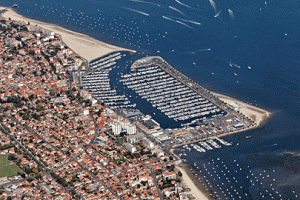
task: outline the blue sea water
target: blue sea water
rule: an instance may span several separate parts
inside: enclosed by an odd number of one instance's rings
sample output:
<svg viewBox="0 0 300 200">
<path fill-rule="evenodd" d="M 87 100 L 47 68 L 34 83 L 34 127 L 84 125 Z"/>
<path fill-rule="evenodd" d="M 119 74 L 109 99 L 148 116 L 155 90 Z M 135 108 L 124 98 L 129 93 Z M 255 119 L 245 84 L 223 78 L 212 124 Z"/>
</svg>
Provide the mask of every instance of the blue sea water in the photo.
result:
<svg viewBox="0 0 300 200">
<path fill-rule="evenodd" d="M 194 166 L 195 159 L 201 172 L 213 186 L 211 189 L 217 199 L 273 199 L 296 199 L 300 195 L 299 184 L 299 172 L 296 157 L 281 155 L 285 152 L 299 152 L 300 130 L 300 100 L 299 96 L 300 62 L 299 40 L 300 36 L 300 1 L 296 0 L 255 0 L 247 1 L 225 0 L 167 0 L 105 0 L 101 1 L 89 0 L 1 0 L 0 6 L 9 6 L 15 3 L 20 6 L 15 10 L 26 17 L 57 24 L 69 29 L 87 34 L 105 42 L 136 50 L 138 53 L 131 58 L 132 60 L 147 55 L 157 55 L 161 56 L 174 67 L 208 89 L 234 97 L 274 112 L 273 116 L 263 127 L 243 133 L 226 137 L 225 140 L 233 142 L 232 146 L 214 150 L 204 153 L 192 151 L 188 153 L 187 162 Z M 252 135 L 251 139 L 245 140 L 245 135 Z M 225 166 L 230 171 L 221 176 L 225 171 Z M 247 66 L 252 66 L 250 71 Z M 228 66 L 231 62 L 233 67 Z M 204 169 L 209 168 L 210 172 Z"/>
</svg>

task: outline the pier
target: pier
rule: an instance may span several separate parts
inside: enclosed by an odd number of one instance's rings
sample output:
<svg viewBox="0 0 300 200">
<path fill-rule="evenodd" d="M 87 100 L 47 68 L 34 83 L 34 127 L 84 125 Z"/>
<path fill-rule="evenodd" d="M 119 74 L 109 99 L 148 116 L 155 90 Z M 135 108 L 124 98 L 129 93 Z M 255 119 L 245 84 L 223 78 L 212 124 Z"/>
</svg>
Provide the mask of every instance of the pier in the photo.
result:
<svg viewBox="0 0 300 200">
<path fill-rule="evenodd" d="M 228 107 L 224 103 L 220 101 L 197 84 L 193 82 L 182 74 L 177 71 L 173 68 L 165 61 L 160 57 L 147 57 L 136 61 L 135 61 L 131 67 L 132 73 L 124 75 L 122 75 L 120 82 L 133 90 L 143 99 L 145 99 L 168 117 L 176 121 L 181 121 L 185 125 L 192 125 L 207 118 L 225 115 L 227 114 Z"/>
<path fill-rule="evenodd" d="M 87 74 L 82 77 L 81 81 L 83 88 L 89 90 L 93 97 L 111 108 L 133 108 L 136 106 L 133 104 L 131 104 L 127 97 L 121 95 L 117 95 L 116 90 L 110 86 L 109 72 L 116 67 L 116 61 L 120 60 L 123 57 L 127 55 L 123 55 L 119 52 L 107 56 L 95 61 L 89 64 L 89 69 L 94 73 Z"/>
<path fill-rule="evenodd" d="M 178 81 L 182 83 L 202 97 L 207 99 L 218 107 L 226 112 L 233 112 L 233 110 L 229 106 L 225 104 L 213 95 L 207 90 L 180 72 L 175 69 L 161 57 L 159 56 L 149 56 L 151 57 L 146 57 L 138 60 L 134 62 L 131 68 L 132 70 L 136 70 L 137 68 L 150 66 L 155 65 L 159 66 L 159 67 L 171 76 L 178 80 Z"/>
</svg>

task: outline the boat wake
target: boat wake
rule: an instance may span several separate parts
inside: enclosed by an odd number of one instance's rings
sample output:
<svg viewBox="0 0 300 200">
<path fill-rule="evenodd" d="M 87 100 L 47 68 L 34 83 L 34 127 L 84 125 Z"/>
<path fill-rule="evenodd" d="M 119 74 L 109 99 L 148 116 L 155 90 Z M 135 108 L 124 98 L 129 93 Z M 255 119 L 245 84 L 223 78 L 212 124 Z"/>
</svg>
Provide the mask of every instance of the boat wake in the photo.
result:
<svg viewBox="0 0 300 200">
<path fill-rule="evenodd" d="M 169 8 L 179 13 L 184 16 L 186 16 L 183 12 L 171 6 L 169 6 Z"/>
<path fill-rule="evenodd" d="M 271 147 L 279 145 L 276 143 L 271 145 L 265 146 L 266 147 Z"/>
<path fill-rule="evenodd" d="M 186 24 L 178 20 L 176 22 L 183 25 L 184 26 L 192 30 L 195 30 L 193 28 Z"/>
<path fill-rule="evenodd" d="M 232 65 L 238 68 L 240 68 L 242 67 L 236 64 L 231 62 Z"/>
<path fill-rule="evenodd" d="M 200 49 L 195 51 L 189 52 L 183 52 L 186 54 L 194 54 L 198 52 L 209 51 L 211 51 L 211 48 L 207 48 L 209 49 Z"/>
<path fill-rule="evenodd" d="M 197 25 L 201 25 L 201 23 L 189 20 L 186 21 Z"/>
<path fill-rule="evenodd" d="M 180 0 L 175 0 L 177 3 L 186 7 L 193 9 L 194 8 L 190 6 L 179 1 Z"/>
<path fill-rule="evenodd" d="M 148 16 L 150 15 L 146 13 L 138 10 L 133 9 L 126 7 L 118 6 L 120 7 L 127 10 L 141 14 L 147 16 Z"/>
<path fill-rule="evenodd" d="M 206 51 L 210 51 L 212 49 L 210 48 L 206 49 L 202 49 L 195 51 L 195 53 L 198 52 Z"/>
<path fill-rule="evenodd" d="M 219 11 L 214 17 L 216 18 L 217 17 L 221 14 L 221 11 Z"/>
<path fill-rule="evenodd" d="M 175 20 L 165 16 L 162 16 L 163 18 L 168 20 L 174 22 L 178 23 L 192 30 L 195 30 L 193 28 L 186 24 L 178 20 Z"/>
<path fill-rule="evenodd" d="M 163 18 L 173 22 L 177 22 L 176 21 L 168 17 L 164 16 L 162 16 Z"/>
<path fill-rule="evenodd" d="M 201 23 L 195 21 L 189 20 L 184 19 L 176 17 L 172 17 L 174 18 L 182 21 L 191 23 L 197 25 L 201 25 Z"/>
<path fill-rule="evenodd" d="M 129 0 L 133 2 L 144 3 L 157 6 L 159 5 L 151 2 L 150 2 L 139 0 Z"/>
<path fill-rule="evenodd" d="M 229 14 L 231 19 L 233 20 L 235 17 L 233 11 L 230 9 L 228 9 Z"/>
<path fill-rule="evenodd" d="M 275 143 L 274 144 L 262 146 L 263 147 L 259 147 L 259 149 L 264 148 L 273 147 L 278 145 L 279 144 Z"/>
<path fill-rule="evenodd" d="M 216 14 L 217 10 L 216 5 L 214 1 L 213 0 L 209 0 L 210 3 Z"/>
</svg>

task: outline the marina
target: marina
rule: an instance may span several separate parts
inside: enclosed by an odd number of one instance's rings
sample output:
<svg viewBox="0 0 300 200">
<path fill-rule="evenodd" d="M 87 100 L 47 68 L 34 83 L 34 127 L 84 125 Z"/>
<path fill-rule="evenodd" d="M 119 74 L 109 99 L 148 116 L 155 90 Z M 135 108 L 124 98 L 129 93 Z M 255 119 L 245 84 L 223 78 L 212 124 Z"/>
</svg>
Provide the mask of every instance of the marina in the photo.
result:
<svg viewBox="0 0 300 200">
<path fill-rule="evenodd" d="M 223 146 L 228 146 L 232 145 L 231 144 L 224 140 L 219 138 L 213 138 L 215 139 L 210 139 L 201 141 L 197 143 L 190 143 L 192 144 L 182 146 L 181 152 L 186 150 L 191 151 L 191 149 L 195 149 L 196 151 L 204 153 L 207 151 L 215 149 L 219 149 Z M 180 157 L 185 156 L 187 156 L 187 154 L 185 153 L 180 153 L 179 155 Z M 228 145 L 229 143 L 230 145 Z"/>
<path fill-rule="evenodd" d="M 89 75 L 84 75 L 81 79 L 81 81 L 83 88 L 89 90 L 93 97 L 102 102 L 106 105 L 112 108 L 133 108 L 136 106 L 131 103 L 125 95 L 117 95 L 116 89 L 110 87 L 111 81 L 109 77 L 109 73 L 112 69 L 116 67 L 117 61 L 126 56 L 126 54 L 122 54 L 119 52 L 107 56 L 95 61 L 90 64 L 90 68 L 93 69 L 93 73 L 87 74 Z"/>
<path fill-rule="evenodd" d="M 259 164 L 264 160 L 253 160 L 252 164 L 243 159 L 251 155 L 271 153 L 269 157 L 273 158 L 276 153 L 288 150 L 298 150 L 299 146 L 297 142 L 299 138 L 298 111 L 298 89 L 297 85 L 299 64 L 296 56 L 293 52 L 297 52 L 296 34 L 297 28 L 291 30 L 292 25 L 287 20 L 289 16 L 283 17 L 272 12 L 282 13 L 275 7 L 265 9 L 274 3 L 268 2 L 268 6 L 259 5 L 255 2 L 244 2 L 232 10 L 236 15 L 236 20 L 228 23 L 231 18 L 226 19 L 224 10 L 228 10 L 226 1 L 217 1 L 217 12 L 212 11 L 211 18 L 222 19 L 213 21 L 209 20 L 209 13 L 202 14 L 189 12 L 188 7 L 178 8 L 184 12 L 190 14 L 191 20 L 200 21 L 203 25 L 200 33 L 184 34 L 192 29 L 181 30 L 183 26 L 177 22 L 171 27 L 165 24 L 156 29 L 164 18 L 158 17 L 155 21 L 151 16 L 155 14 L 148 9 L 133 3 L 129 5 L 136 9 L 145 11 L 149 16 L 144 16 L 140 14 L 104 5 L 102 9 L 91 0 L 85 8 L 76 8 L 77 4 L 68 2 L 54 3 L 43 2 L 17 1 L 21 9 L 17 11 L 30 17 L 50 22 L 54 21 L 53 17 L 62 21 L 57 23 L 71 28 L 76 25 L 75 31 L 82 27 L 81 31 L 109 43 L 135 48 L 139 54 L 148 55 L 160 55 L 176 68 L 194 80 L 199 82 L 209 89 L 267 109 L 282 110 L 272 121 L 256 130 L 250 130 L 245 134 L 241 133 L 241 140 L 232 139 L 239 136 L 225 137 L 226 141 L 220 138 L 212 139 L 222 148 L 216 148 L 206 140 L 206 144 L 215 149 L 207 150 L 196 141 L 194 147 L 189 146 L 182 155 L 182 160 L 197 165 L 193 170 L 203 182 L 207 183 L 206 190 L 211 191 L 214 199 L 297 199 L 299 195 L 297 187 L 299 181 L 288 180 L 292 177 L 299 177 L 298 172 L 287 174 L 286 170 L 263 169 Z M 91 89 L 99 87 L 99 91 L 94 90 L 93 95 L 100 95 L 96 98 L 115 107 L 127 106 L 131 108 L 131 102 L 124 106 L 124 102 L 129 101 L 129 96 L 122 95 L 117 85 L 107 84 L 113 79 L 108 75 L 119 66 L 115 64 L 109 67 L 110 71 L 106 74 L 105 69 L 95 77 L 90 74 L 83 77 L 86 86 Z M 184 135 L 175 139 L 177 144 L 185 144 L 198 137 L 205 138 L 236 130 L 233 126 L 239 123 L 240 117 L 234 117 L 232 122 L 221 123 L 223 115 L 209 118 L 209 123 L 220 120 L 221 128 L 217 123 L 213 126 L 201 127 L 202 123 L 193 122 L 193 118 L 183 121 L 176 121 L 187 126 L 191 123 L 200 127 L 198 135 L 191 137 Z M 260 26 L 257 20 L 267 16 L 269 31 L 264 31 L 265 25 Z M 205 6 L 195 1 L 182 1 L 196 9 Z M 212 47 L 212 51 L 204 52 L 196 52 L 199 47 L 203 49 Z M 159 115 L 157 104 L 149 113 Z M 272 22 L 274 20 L 282 26 L 282 30 L 278 30 Z M 255 8 L 250 12 L 241 12 L 247 6 Z M 274 38 L 276 45 L 269 41 L 260 38 Z M 284 42 L 276 43 L 277 38 L 284 36 Z M 103 85 L 95 83 L 101 78 L 106 81 Z M 235 26 L 240 28 L 233 31 L 231 25 L 235 21 Z M 174 7 L 178 6 L 175 1 L 167 4 Z M 170 16 L 163 10 L 159 10 L 163 15 Z M 202 34 L 204 30 L 213 34 Z M 166 7 L 164 3 L 160 3 L 162 8 Z M 186 55 L 182 52 L 194 52 Z M 206 152 L 199 152 L 201 147 Z M 143 96 L 130 94 L 139 98 Z M 297 1 L 292 0 L 294 4 L 298 5 Z M 290 2 L 282 2 L 286 6 Z M 248 135 L 252 139 L 245 140 Z M 34 9 L 34 15 L 29 13 Z M 175 30 L 180 26 L 180 32 Z M 238 62 L 238 67 L 232 64 Z M 244 25 L 248 26 L 245 32 Z M 275 67 L 279 65 L 288 67 Z M 149 99 L 148 103 L 155 101 Z M 291 21 L 295 21 L 294 15 Z M 91 82 L 87 78 L 92 78 Z M 223 110 L 216 105 L 218 109 Z"/>
<path fill-rule="evenodd" d="M 204 95 L 197 92 L 196 88 L 200 90 L 200 87 L 196 86 L 192 83 L 188 82 L 181 74 L 175 74 L 172 67 L 167 64 L 161 57 L 147 57 L 136 61 L 131 67 L 131 74 L 122 75 L 120 82 L 137 93 L 142 99 L 145 99 L 168 117 L 177 121 L 185 121 L 185 125 L 192 125 L 208 117 L 212 117 L 221 116 L 226 114 L 225 108 L 219 106 L 214 103 L 206 96 L 207 92 L 203 90 L 200 92 L 204 92 Z"/>
</svg>

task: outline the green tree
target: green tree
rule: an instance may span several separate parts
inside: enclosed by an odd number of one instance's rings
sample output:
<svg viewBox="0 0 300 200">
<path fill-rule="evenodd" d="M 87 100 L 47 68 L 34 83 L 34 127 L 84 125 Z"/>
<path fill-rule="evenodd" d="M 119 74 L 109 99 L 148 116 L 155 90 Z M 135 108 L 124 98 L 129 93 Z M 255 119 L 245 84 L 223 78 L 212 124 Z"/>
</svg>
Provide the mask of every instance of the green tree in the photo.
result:
<svg viewBox="0 0 300 200">
<path fill-rule="evenodd" d="M 43 109 L 43 107 L 39 104 L 36 109 L 38 112 L 42 111 Z"/>
<path fill-rule="evenodd" d="M 43 168 L 40 164 L 37 169 L 38 169 L 39 172 L 43 171 Z"/>
<path fill-rule="evenodd" d="M 40 173 L 35 176 L 38 180 L 39 180 L 43 179 L 42 178 L 41 174 Z"/>
<path fill-rule="evenodd" d="M 51 69 L 53 72 L 56 72 L 56 68 L 53 63 L 50 63 Z"/>
<path fill-rule="evenodd" d="M 9 154 L 8 159 L 9 160 L 16 160 L 15 156 L 13 155 L 15 154 Z"/>
<path fill-rule="evenodd" d="M 36 173 L 34 174 L 39 174 L 39 172 L 37 168 L 32 169 L 32 172 Z"/>
<path fill-rule="evenodd" d="M 182 177 L 182 172 L 180 171 L 178 171 L 178 176 L 181 177 Z"/>
</svg>

